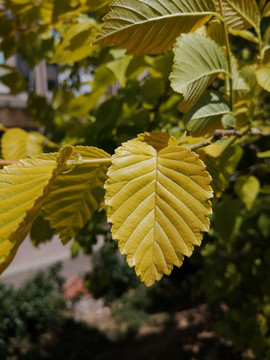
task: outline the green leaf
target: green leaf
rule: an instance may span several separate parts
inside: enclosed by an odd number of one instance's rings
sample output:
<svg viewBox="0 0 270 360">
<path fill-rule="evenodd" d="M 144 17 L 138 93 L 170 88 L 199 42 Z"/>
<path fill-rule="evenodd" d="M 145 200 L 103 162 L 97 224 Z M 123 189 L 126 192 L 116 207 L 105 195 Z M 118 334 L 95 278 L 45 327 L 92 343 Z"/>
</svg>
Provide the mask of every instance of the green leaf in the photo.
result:
<svg viewBox="0 0 270 360">
<path fill-rule="evenodd" d="M 14 71 L 0 77 L 0 81 L 10 89 L 10 94 L 14 94 L 14 95 L 26 90 L 27 84 L 23 76 L 16 70 L 14 70 Z"/>
<path fill-rule="evenodd" d="M 49 221 L 50 225 L 56 232 L 64 243 L 68 242 L 85 223 L 91 219 L 93 212 L 99 208 L 104 196 L 104 183 L 107 178 L 106 175 L 108 168 L 107 164 L 102 164 L 97 161 L 94 163 L 90 162 L 82 165 L 77 165 L 69 171 L 58 176 L 54 182 L 49 195 L 45 201 L 42 209 L 44 213 L 44 219 Z M 73 150 L 84 159 L 102 159 L 111 157 L 105 151 L 96 148 L 77 146 Z M 110 160 L 106 163 L 110 163 Z"/>
<path fill-rule="evenodd" d="M 267 3 L 264 9 L 263 10 L 262 17 L 270 17 L 270 3 Z"/>
<path fill-rule="evenodd" d="M 211 205 L 208 199 L 212 197 L 212 190 L 209 184 L 211 179 L 204 166 L 195 153 L 182 147 L 172 146 L 166 147 L 158 152 L 155 148 L 148 144 L 135 139 L 125 143 L 117 149 L 112 159 L 113 164 L 110 168 L 108 174 L 109 178 L 105 184 L 106 190 L 105 202 L 108 208 L 108 219 L 112 224 L 112 238 L 119 240 L 120 251 L 127 256 L 127 261 L 131 267 L 135 265 L 135 271 L 146 285 L 150 286 L 165 274 L 170 275 L 173 265 L 181 266 L 184 256 L 191 256 L 195 245 L 200 245 L 202 238 L 202 231 L 209 231 L 209 220 L 207 216 L 211 213 Z"/>
<path fill-rule="evenodd" d="M 112 0 L 87 0 L 85 1 L 84 2 L 84 7 L 88 8 L 87 9 L 87 11 L 95 11 L 100 9 L 104 7 L 109 4 Z"/>
<path fill-rule="evenodd" d="M 260 22 L 260 15 L 258 7 L 255 0 L 221 0 L 223 10 L 224 18 L 228 27 L 232 29 L 240 30 L 244 30 L 248 29 L 252 27 L 256 29 L 257 32 L 259 32 Z M 215 0 L 217 12 L 221 14 L 221 10 L 219 4 L 219 0 Z"/>
<path fill-rule="evenodd" d="M 101 45 L 114 45 L 118 47 L 126 48 L 128 54 L 138 55 L 143 53 L 154 54 L 160 53 L 168 49 L 174 42 L 177 37 L 183 32 L 187 33 L 196 30 L 208 21 L 215 11 L 214 3 L 210 0 L 200 0 L 200 2 L 193 0 L 186 1 L 184 0 L 176 0 L 172 1 L 168 0 L 161 1 L 157 0 L 151 0 L 147 1 L 141 0 L 117 0 L 111 4 L 111 11 L 105 18 L 105 23 L 95 42 Z"/>
<path fill-rule="evenodd" d="M 211 91 L 207 91 L 199 100 L 195 105 L 189 112 L 185 114 L 184 119 L 186 126 L 187 130 L 190 131 L 193 136 L 213 135 L 214 129 L 220 128 L 221 124 L 221 120 L 224 115 L 230 113 L 230 108 L 228 104 L 221 94 L 217 92 Z"/>
<path fill-rule="evenodd" d="M 267 151 L 259 153 L 257 153 L 257 157 L 260 158 L 265 158 L 270 157 L 270 150 L 267 150 Z"/>
<path fill-rule="evenodd" d="M 42 153 L 42 141 L 45 139 L 42 137 L 38 137 L 33 133 L 29 133 L 19 128 L 11 128 L 4 133 L 1 139 L 2 155 L 4 159 L 13 160 L 19 160 L 27 157 L 31 157 Z"/>
<path fill-rule="evenodd" d="M 0 273 L 4 271 L 15 255 L 19 246 L 27 235 L 33 222 L 38 214 L 45 198 L 47 197 L 53 182 L 58 174 L 62 172 L 66 162 L 73 152 L 73 148 L 69 146 L 62 148 L 59 154 L 53 154 L 41 155 L 32 159 L 21 160 L 18 164 L 7 166 L 0 170 L 0 199 L 1 203 L 0 218 Z"/>
<path fill-rule="evenodd" d="M 125 87 L 127 79 L 126 73 L 129 65 L 132 59 L 132 56 L 125 56 L 123 57 L 107 63 L 106 66 L 108 69 L 112 71 L 112 72 L 123 87 Z"/>
<path fill-rule="evenodd" d="M 260 184 L 259 180 L 255 177 L 251 175 L 245 175 L 237 178 L 237 179 L 234 186 L 235 192 L 245 205 L 248 210 L 252 210 L 251 209 L 260 189 Z"/>
<path fill-rule="evenodd" d="M 207 88 L 215 79 L 220 73 L 225 73 L 226 71 L 227 63 L 222 51 L 214 41 L 201 35 L 193 34 L 183 35 L 177 41 L 174 50 L 175 56 L 173 70 L 170 76 L 171 86 L 177 92 L 183 94 L 184 98 L 179 105 L 179 110 L 183 112 L 188 112 L 201 96 Z"/>
<path fill-rule="evenodd" d="M 63 39 L 56 49 L 53 59 L 52 58 L 51 63 L 70 63 L 78 61 L 83 59 L 91 54 L 95 48 L 94 46 L 91 46 L 91 43 L 95 37 L 97 33 L 97 25 L 88 19 L 84 21 L 73 25 L 63 34 Z"/>
</svg>

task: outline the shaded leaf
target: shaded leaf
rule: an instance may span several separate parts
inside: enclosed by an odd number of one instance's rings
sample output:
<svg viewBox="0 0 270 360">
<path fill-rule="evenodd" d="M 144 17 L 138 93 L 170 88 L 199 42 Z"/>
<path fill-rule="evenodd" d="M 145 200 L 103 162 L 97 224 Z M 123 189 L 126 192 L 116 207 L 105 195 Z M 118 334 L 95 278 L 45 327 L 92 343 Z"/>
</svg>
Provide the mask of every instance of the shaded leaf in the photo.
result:
<svg viewBox="0 0 270 360">
<path fill-rule="evenodd" d="M 262 17 L 270 17 L 270 3 L 267 3 L 264 9 L 263 10 Z"/>
<path fill-rule="evenodd" d="M 211 91 L 207 91 L 199 100 L 195 105 L 189 112 L 185 114 L 184 119 L 186 126 L 187 130 L 190 131 L 193 136 L 213 135 L 214 130 L 221 126 L 221 120 L 224 115 L 230 113 L 230 108 L 228 104 L 221 94 L 217 92 Z"/>
<path fill-rule="evenodd" d="M 244 30 L 248 29 L 252 27 L 259 31 L 260 21 L 260 15 L 258 7 L 255 0 L 222 0 L 222 4 L 224 17 L 227 25 L 230 28 L 238 30 Z M 216 8 L 218 13 L 222 14 L 219 4 L 219 0 L 215 0 Z"/>
<path fill-rule="evenodd" d="M 237 179 L 234 186 L 235 192 L 245 205 L 248 210 L 252 210 L 251 209 L 260 189 L 260 183 L 258 179 L 254 176 L 250 175 L 245 175 L 237 178 Z"/>
<path fill-rule="evenodd" d="M 1 139 L 2 155 L 4 159 L 13 160 L 19 160 L 27 157 L 31 157 L 42 153 L 42 145 L 43 137 L 42 139 L 34 135 L 36 134 L 29 133 L 19 128 L 11 128 L 4 133 Z"/>
<path fill-rule="evenodd" d="M 188 112 L 201 96 L 207 88 L 219 74 L 226 71 L 226 60 L 222 51 L 214 41 L 209 38 L 195 34 L 183 34 L 181 38 L 177 39 L 176 45 L 174 47 L 175 56 L 173 70 L 170 76 L 171 86 L 177 92 L 182 93 L 185 99 L 179 103 L 179 110 L 183 112 Z"/>
<path fill-rule="evenodd" d="M 207 22 L 215 11 L 215 7 L 213 1 L 203 0 L 199 2 L 195 0 L 174 0 L 176 1 L 165 0 L 162 2 L 158 0 L 151 0 L 147 1 L 141 0 L 117 0 L 111 4 L 111 11 L 105 18 L 105 23 L 95 42 L 102 45 L 113 45 L 127 49 L 127 53 L 136 55 L 144 53 L 153 54 L 160 53 L 169 48 L 180 34 L 194 31 Z"/>
<path fill-rule="evenodd" d="M 151 146 L 158 152 L 163 149 L 170 146 L 174 146 L 177 145 L 177 141 L 172 135 L 171 137 L 168 133 L 162 132 L 154 131 L 152 132 L 147 132 L 140 134 L 137 136 L 137 140 L 144 142 Z"/>
<path fill-rule="evenodd" d="M 122 253 L 126 254 L 129 265 L 134 266 L 136 272 L 148 287 L 165 274 L 170 274 L 174 265 L 181 266 L 185 255 L 191 256 L 194 245 L 200 245 L 202 237 L 202 231 L 208 231 L 209 227 L 208 215 L 212 211 L 209 199 L 212 195 L 212 191 L 209 185 L 211 179 L 204 166 L 195 153 L 182 147 L 172 146 L 164 148 L 158 152 L 150 145 L 137 140 L 131 140 L 118 148 L 112 160 L 113 164 L 110 168 L 108 174 L 109 178 L 105 184 L 106 190 L 105 202 L 108 207 L 108 219 L 112 224 L 112 232 L 113 238 L 119 240 L 119 247 Z"/>
<path fill-rule="evenodd" d="M 94 46 L 91 46 L 91 42 L 95 37 L 97 33 L 97 26 L 91 21 L 87 20 L 73 25 L 64 33 L 63 39 L 56 49 L 53 59 L 52 58 L 51 63 L 70 63 L 78 61 L 83 59 L 91 54 L 95 48 Z"/>
<path fill-rule="evenodd" d="M 15 255 L 19 246 L 27 235 L 33 222 L 38 214 L 54 180 L 63 169 L 67 160 L 71 155 L 73 151 L 72 147 L 68 146 L 61 150 L 59 154 L 53 154 L 41 155 L 32 159 L 21 160 L 18 164 L 7 166 L 0 170 L 0 199 L 1 203 L 0 218 L 0 273 L 4 271 Z"/>
<path fill-rule="evenodd" d="M 69 171 L 58 176 L 54 182 L 49 195 L 45 201 L 42 209 L 44 213 L 44 219 L 49 221 L 50 225 L 56 232 L 64 243 L 68 242 L 85 223 L 91 219 L 93 212 L 98 209 L 104 197 L 104 183 L 107 178 L 106 174 L 108 167 L 106 163 L 103 165 L 97 162 L 93 164 L 90 161 L 88 164 L 78 165 Z M 84 159 L 95 159 L 110 158 L 109 154 L 98 148 L 77 146 L 73 150 L 77 153 Z"/>
<path fill-rule="evenodd" d="M 95 11 L 100 9 L 104 7 L 109 4 L 112 0 L 85 0 L 87 1 L 83 1 L 83 6 L 84 4 L 85 8 L 86 6 L 88 11 Z"/>
</svg>

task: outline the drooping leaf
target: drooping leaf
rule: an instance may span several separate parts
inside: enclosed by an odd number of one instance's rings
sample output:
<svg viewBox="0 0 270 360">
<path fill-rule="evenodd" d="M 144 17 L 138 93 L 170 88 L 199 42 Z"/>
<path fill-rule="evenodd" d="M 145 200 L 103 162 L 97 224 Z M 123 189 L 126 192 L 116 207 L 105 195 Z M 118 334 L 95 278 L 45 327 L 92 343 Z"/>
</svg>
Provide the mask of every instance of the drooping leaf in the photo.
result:
<svg viewBox="0 0 270 360">
<path fill-rule="evenodd" d="M 224 13 L 224 18 L 228 27 L 233 29 L 240 30 L 244 30 L 248 29 L 252 27 L 258 31 L 260 24 L 260 15 L 258 7 L 255 0 L 221 0 L 223 11 L 221 11 L 219 4 L 219 0 L 215 0 L 216 8 L 218 13 Z"/>
<path fill-rule="evenodd" d="M 254 176 L 252 175 L 245 175 L 237 178 L 234 188 L 236 193 L 245 205 L 248 210 L 252 210 L 251 209 L 260 189 L 260 183 L 258 179 Z"/>
<path fill-rule="evenodd" d="M 171 136 L 167 133 L 163 132 L 154 131 L 152 132 L 147 132 L 140 134 L 137 136 L 137 140 L 144 142 L 151 146 L 155 148 L 157 152 L 167 147 L 177 145 L 177 141 L 175 137 Z"/>
<path fill-rule="evenodd" d="M 137 55 L 144 53 L 153 54 L 160 53 L 169 48 L 181 33 L 195 31 L 209 20 L 215 11 L 215 7 L 213 2 L 208 0 L 202 0 L 199 2 L 195 0 L 176 0 L 172 1 L 168 0 L 161 1 L 157 0 L 151 0 L 147 1 L 141 0 L 117 0 L 111 4 L 111 11 L 105 18 L 105 23 L 95 42 L 102 45 L 113 45 L 127 49 L 127 53 Z"/>
<path fill-rule="evenodd" d="M 113 164 L 110 168 L 108 174 L 109 178 L 105 184 L 106 190 L 105 202 L 108 207 L 108 219 L 112 224 L 112 234 L 114 239 L 119 240 L 119 247 L 121 252 L 126 255 L 129 265 L 134 266 L 137 274 L 148 287 L 165 274 L 170 274 L 174 265 L 181 266 L 184 257 L 192 254 L 194 245 L 200 245 L 202 237 L 202 231 L 208 231 L 209 227 L 208 215 L 212 211 L 209 199 L 212 195 L 212 191 L 209 185 L 211 179 L 204 166 L 195 153 L 185 148 L 174 146 L 165 147 L 159 151 L 150 145 L 136 139 L 125 143 L 117 149 L 112 159 Z"/>
<path fill-rule="evenodd" d="M 19 128 L 11 128 L 4 133 L 1 139 L 2 155 L 4 159 L 13 160 L 18 160 L 23 159 L 27 157 L 31 157 L 42 153 L 42 143 L 41 139 L 35 136 L 35 134 L 29 133 Z"/>
<path fill-rule="evenodd" d="M 215 129 L 219 128 L 221 125 L 221 120 L 224 115 L 230 113 L 230 108 L 227 102 L 221 94 L 217 92 L 211 91 L 207 91 L 199 100 L 195 105 L 189 112 L 185 114 L 184 119 L 186 126 L 187 130 L 194 136 L 212 135 Z"/>
<path fill-rule="evenodd" d="M 73 152 L 73 147 L 67 146 L 60 151 L 59 155 L 53 154 L 41 155 L 32 159 L 21 160 L 18 164 L 7 166 L 0 170 L 0 198 L 1 202 L 0 217 L 0 273 L 4 271 L 15 255 L 19 246 L 26 236 L 30 229 L 32 224 L 40 210 L 44 200 L 48 194 L 53 181 L 63 169 L 66 162 Z"/>
<path fill-rule="evenodd" d="M 66 173 L 60 174 L 54 182 L 49 195 L 45 201 L 42 209 L 44 213 L 44 219 L 49 221 L 50 225 L 56 232 L 64 243 L 68 242 L 85 223 L 91 219 L 93 212 L 98 209 L 104 197 L 104 183 L 107 178 L 106 175 L 109 161 L 103 165 L 97 161 L 94 163 L 89 162 L 88 164 L 78 165 Z M 109 154 L 97 148 L 76 146 L 73 150 L 77 153 L 84 159 L 89 159 L 91 160 L 109 158 Z"/>
<path fill-rule="evenodd" d="M 170 76 L 171 86 L 177 92 L 183 94 L 184 98 L 179 105 L 179 110 L 183 112 L 188 112 L 203 94 L 206 89 L 220 73 L 226 72 L 227 63 L 222 51 L 214 41 L 201 35 L 193 34 L 183 34 L 181 38 L 178 38 L 174 49 L 175 56 L 173 70 Z"/>
<path fill-rule="evenodd" d="M 70 63 L 78 61 L 83 59 L 91 54 L 95 48 L 91 43 L 95 37 L 97 33 L 97 26 L 92 21 L 88 20 L 72 25 L 64 34 L 63 40 L 56 49 L 53 59 L 52 58 L 51 63 Z"/>
</svg>

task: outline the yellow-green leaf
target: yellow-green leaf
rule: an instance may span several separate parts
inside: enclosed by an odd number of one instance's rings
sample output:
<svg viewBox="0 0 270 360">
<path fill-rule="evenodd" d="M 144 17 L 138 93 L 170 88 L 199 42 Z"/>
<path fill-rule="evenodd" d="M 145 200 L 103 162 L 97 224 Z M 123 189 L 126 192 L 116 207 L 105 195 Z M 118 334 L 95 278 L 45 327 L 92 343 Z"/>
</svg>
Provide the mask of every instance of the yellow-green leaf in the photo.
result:
<svg viewBox="0 0 270 360">
<path fill-rule="evenodd" d="M 38 137 L 33 133 L 29 133 L 19 128 L 11 128 L 4 133 L 1 139 L 2 155 L 4 159 L 13 160 L 18 160 L 23 159 L 27 157 L 31 157 L 42 153 L 42 142 L 40 137 Z"/>
<path fill-rule="evenodd" d="M 55 54 L 50 63 L 70 63 L 75 62 L 81 60 L 90 55 L 93 51 L 95 47 L 91 43 L 95 37 L 97 33 L 97 25 L 89 20 L 84 21 L 70 26 L 71 27 L 64 33 L 62 41 L 56 49 Z"/>
<path fill-rule="evenodd" d="M 197 34 L 183 34 L 177 41 L 174 47 L 175 56 L 173 70 L 170 76 L 171 86 L 177 92 L 183 94 L 184 98 L 179 105 L 179 110 L 183 112 L 188 112 L 201 96 L 207 88 L 215 79 L 219 74 L 226 71 L 227 64 L 223 52 L 213 40 Z"/>
<path fill-rule="evenodd" d="M 183 0 L 166 0 L 162 1 L 156 0 L 151 0 L 147 1 L 141 0 L 117 0 L 111 4 L 111 10 L 105 18 L 105 23 L 95 42 L 102 45 L 113 45 L 127 49 L 127 53 L 136 55 L 144 53 L 153 54 L 160 53 L 169 48 L 181 33 L 195 31 L 209 20 L 215 11 L 215 7 L 213 2 L 208 0 L 191 0 L 187 1 Z"/>
<path fill-rule="evenodd" d="M 112 235 L 114 239 L 119 240 L 119 247 L 122 253 L 126 255 L 128 264 L 135 267 L 136 272 L 148 287 L 165 274 L 170 275 L 173 265 L 181 266 L 184 256 L 191 256 L 195 245 L 200 245 L 203 231 L 209 231 L 209 220 L 207 216 L 211 213 L 211 205 L 209 200 L 212 196 L 212 190 L 210 186 L 211 177 L 205 170 L 205 166 L 195 153 L 183 147 L 171 146 L 164 148 L 158 152 L 150 145 L 135 139 L 125 143 L 117 149 L 112 159 L 113 164 L 109 169 L 108 174 L 109 178 L 105 184 L 106 190 L 105 202 L 108 208 L 108 219 L 112 224 Z"/>
<path fill-rule="evenodd" d="M 104 7 L 110 3 L 112 1 L 110 0 L 84 0 L 83 3 L 84 6 L 86 7 L 87 11 L 95 11 L 100 9 Z"/>
<path fill-rule="evenodd" d="M 58 176 L 52 186 L 51 191 L 43 206 L 44 218 L 50 222 L 50 227 L 54 229 L 64 243 L 68 242 L 76 233 L 78 229 L 82 228 L 86 222 L 90 220 L 94 211 L 98 209 L 104 197 L 104 183 L 107 178 L 106 173 L 110 164 L 110 159 L 103 164 L 94 160 L 101 159 L 107 159 L 111 156 L 102 150 L 96 148 L 78 146 L 73 148 L 78 155 L 84 159 L 90 160 L 89 163 L 81 165 L 79 164 L 69 171 Z M 96 162 L 91 162 L 91 160 Z"/>
<path fill-rule="evenodd" d="M 251 175 L 245 175 L 237 178 L 234 188 L 236 193 L 245 205 L 248 210 L 252 210 L 251 209 L 260 189 L 260 184 L 259 180 L 255 177 Z"/>
<path fill-rule="evenodd" d="M 19 246 L 27 235 L 33 222 L 38 214 L 40 210 L 44 200 L 48 194 L 53 181 L 62 170 L 66 162 L 71 155 L 73 151 L 72 147 L 68 146 L 60 151 L 59 155 L 55 154 L 41 155 L 32 159 L 22 160 L 16 164 L 4 167 L 0 172 L 0 199 L 1 203 L 0 216 L 0 273 L 4 271 L 15 255 Z"/>
</svg>

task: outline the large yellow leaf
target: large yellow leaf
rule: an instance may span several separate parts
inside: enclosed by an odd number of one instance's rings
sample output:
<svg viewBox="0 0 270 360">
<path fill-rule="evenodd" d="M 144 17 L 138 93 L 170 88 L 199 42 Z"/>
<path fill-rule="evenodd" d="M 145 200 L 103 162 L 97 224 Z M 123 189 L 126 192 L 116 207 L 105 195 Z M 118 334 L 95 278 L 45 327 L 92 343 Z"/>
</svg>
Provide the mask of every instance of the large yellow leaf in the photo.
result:
<svg viewBox="0 0 270 360">
<path fill-rule="evenodd" d="M 53 181 L 62 170 L 66 162 L 71 155 L 73 151 L 72 147 L 68 146 L 61 150 L 59 154 L 42 155 L 32 159 L 21 160 L 18 164 L 14 164 L 6 167 L 0 171 L 0 199 L 1 203 L 0 214 L 0 273 L 4 271 L 15 255 L 19 246 L 26 236 L 30 229 L 32 224 L 40 210 L 44 200 L 48 194 Z"/>
<path fill-rule="evenodd" d="M 105 185 L 106 189 L 105 202 L 108 207 L 108 219 L 112 224 L 112 235 L 114 239 L 119 240 L 119 247 L 122 253 L 126 255 L 128 264 L 135 267 L 136 272 L 148 287 L 165 274 L 170 275 L 173 265 L 181 266 L 184 257 L 192 254 L 194 245 L 200 245 L 203 231 L 209 231 L 209 220 L 207 216 L 211 213 L 211 205 L 208 199 L 212 197 L 212 190 L 210 186 L 211 177 L 205 170 L 205 166 L 195 153 L 183 147 L 169 146 L 158 151 L 152 146 L 136 139 L 125 143 L 117 149 L 112 159 L 113 165 L 109 168 L 108 179 Z"/>
<path fill-rule="evenodd" d="M 144 53 L 154 54 L 162 52 L 170 47 L 181 33 L 195 31 L 209 20 L 215 11 L 214 3 L 210 0 L 173 0 L 165 0 L 161 2 L 160 0 L 117 0 L 111 4 L 111 10 L 105 18 L 105 23 L 96 41 L 97 44 L 106 45 L 114 45 L 128 49 L 126 53 L 136 55 Z"/>
<path fill-rule="evenodd" d="M 110 160 L 110 155 L 102 150 L 95 148 L 78 146 L 73 149 L 84 159 L 92 160 L 99 159 L 106 159 L 104 164 L 99 162 L 93 163 L 90 162 L 82 165 L 78 165 L 69 171 L 58 176 L 51 188 L 51 193 L 45 201 L 43 206 L 44 218 L 50 222 L 50 226 L 60 235 L 61 240 L 65 243 L 71 239 L 79 229 L 83 227 L 87 221 L 91 219 L 93 212 L 98 209 L 104 197 L 104 183 L 107 178 L 106 174 Z"/>
<path fill-rule="evenodd" d="M 29 133 L 19 128 L 11 128 L 4 133 L 1 139 L 2 155 L 4 159 L 13 160 L 18 160 L 23 159 L 29 156 L 30 157 L 41 154 L 42 152 L 42 143 L 45 139 L 42 135 L 38 136 L 34 133 Z"/>
</svg>

